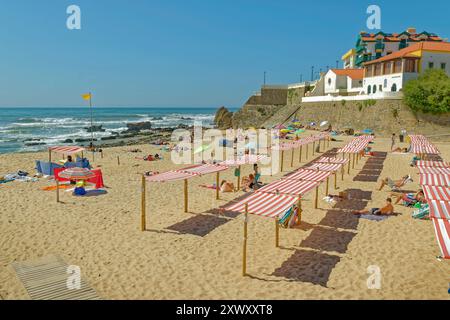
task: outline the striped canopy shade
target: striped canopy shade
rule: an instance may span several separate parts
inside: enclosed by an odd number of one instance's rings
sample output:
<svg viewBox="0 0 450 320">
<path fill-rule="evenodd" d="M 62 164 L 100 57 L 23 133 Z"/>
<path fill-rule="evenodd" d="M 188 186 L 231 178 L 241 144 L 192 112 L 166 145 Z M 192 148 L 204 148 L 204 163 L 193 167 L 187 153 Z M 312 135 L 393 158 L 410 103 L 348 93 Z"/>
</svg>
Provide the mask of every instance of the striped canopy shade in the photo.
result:
<svg viewBox="0 0 450 320">
<path fill-rule="evenodd" d="M 246 156 L 242 156 L 235 158 L 237 159 L 231 159 L 221 162 L 220 165 L 225 166 L 230 166 L 234 167 L 242 165 L 250 164 L 254 164 L 259 162 L 266 161 L 267 158 L 268 160 L 268 155 L 244 155 Z"/>
<path fill-rule="evenodd" d="M 445 186 L 450 187 L 450 175 L 434 174 L 421 174 L 420 177 L 420 185 Z"/>
<path fill-rule="evenodd" d="M 257 192 L 244 199 L 236 203 L 226 207 L 224 209 L 228 211 L 244 213 L 246 203 L 248 206 L 248 213 L 265 217 L 273 218 L 277 218 L 280 214 L 284 213 L 293 205 L 298 202 L 299 198 L 293 196 L 260 192 Z"/>
<path fill-rule="evenodd" d="M 448 168 L 430 167 L 419 167 L 419 173 L 422 174 L 437 174 L 446 175 L 450 175 L 450 167 Z"/>
<path fill-rule="evenodd" d="M 191 174 L 203 175 L 208 174 L 224 171 L 228 169 L 228 167 L 226 166 L 217 165 L 213 164 L 202 164 L 204 165 L 199 165 L 182 169 L 175 171 Z"/>
<path fill-rule="evenodd" d="M 185 172 L 175 171 L 169 171 L 167 172 L 147 177 L 146 176 L 146 180 L 149 182 L 169 182 L 182 180 L 192 178 L 198 175 Z"/>
<path fill-rule="evenodd" d="M 416 154 L 440 154 L 439 150 L 437 148 L 430 144 L 412 144 L 411 147 L 410 152 Z"/>
<path fill-rule="evenodd" d="M 450 221 L 445 219 L 434 219 L 435 218 L 432 219 L 436 236 L 439 245 L 442 253 L 442 257 L 446 259 L 450 259 Z"/>
<path fill-rule="evenodd" d="M 328 157 L 322 157 L 315 162 L 317 163 L 324 163 L 341 164 L 345 164 L 349 162 L 350 161 L 346 158 L 347 159 Z"/>
<path fill-rule="evenodd" d="M 307 170 L 326 171 L 333 172 L 337 171 L 342 168 L 342 164 L 326 163 L 314 163 L 304 168 L 302 168 Z"/>
<path fill-rule="evenodd" d="M 77 146 L 52 146 L 54 147 L 49 147 L 49 150 L 56 153 L 67 154 L 65 155 L 70 155 L 83 152 L 84 150 L 85 152 L 85 148 Z"/>
<path fill-rule="evenodd" d="M 318 186 L 321 183 L 314 181 L 310 181 L 288 180 L 279 180 L 262 187 L 256 192 L 261 192 L 281 194 L 303 195 Z"/>
<path fill-rule="evenodd" d="M 426 199 L 429 200 L 450 201 L 450 187 L 424 185 L 423 188 L 424 194 Z"/>
<path fill-rule="evenodd" d="M 430 208 L 430 215 L 432 218 L 441 219 L 445 219 L 450 220 L 450 202 L 448 201 L 443 201 L 431 200 L 430 202 L 429 200 Z"/>
<path fill-rule="evenodd" d="M 318 181 L 320 182 L 326 180 L 332 173 L 328 171 L 322 171 L 306 170 L 300 169 L 291 174 L 284 177 L 283 178 L 283 179 L 290 180 L 297 180 L 314 181 Z"/>
<path fill-rule="evenodd" d="M 419 167 L 433 167 L 446 168 L 450 168 L 450 163 L 446 162 L 438 161 L 417 161 L 416 166 Z"/>
<path fill-rule="evenodd" d="M 82 168 L 74 167 L 75 168 L 70 168 L 63 171 L 59 173 L 59 176 L 66 179 L 73 180 L 87 180 L 95 177 L 96 176 L 93 172 L 86 168 Z"/>
</svg>

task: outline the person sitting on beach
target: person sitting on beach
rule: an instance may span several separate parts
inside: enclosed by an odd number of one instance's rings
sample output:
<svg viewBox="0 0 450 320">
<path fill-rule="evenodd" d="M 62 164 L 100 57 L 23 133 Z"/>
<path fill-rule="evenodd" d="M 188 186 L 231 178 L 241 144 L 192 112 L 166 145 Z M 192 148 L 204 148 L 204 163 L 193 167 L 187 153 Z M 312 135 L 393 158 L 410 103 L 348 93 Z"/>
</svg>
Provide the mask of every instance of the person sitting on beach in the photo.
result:
<svg viewBox="0 0 450 320">
<path fill-rule="evenodd" d="M 161 158 L 159 154 L 155 154 L 154 159 L 157 160 L 161 160 Z"/>
<path fill-rule="evenodd" d="M 402 148 L 398 147 L 393 150 L 391 151 L 394 153 L 408 153 L 408 148 Z"/>
<path fill-rule="evenodd" d="M 405 206 L 412 206 L 419 202 L 422 203 L 426 203 L 426 201 L 423 190 L 419 190 L 416 194 L 412 193 L 392 193 L 391 196 L 392 198 L 396 198 L 395 204 L 397 204 L 401 202 L 399 201 L 403 201 Z"/>
<path fill-rule="evenodd" d="M 234 184 L 231 182 L 224 180 L 221 183 L 220 187 L 220 191 L 224 193 L 234 192 Z"/>
<path fill-rule="evenodd" d="M 371 214 L 372 215 L 390 215 L 394 214 L 394 208 L 392 204 L 392 200 L 391 198 L 387 198 L 386 201 L 386 203 L 384 207 L 380 209 L 381 208 L 372 208 L 371 210 L 367 210 L 355 211 L 354 214 L 357 215 Z"/>
<path fill-rule="evenodd" d="M 403 179 L 397 180 L 395 181 L 388 177 L 382 180 L 381 185 L 378 190 L 381 191 L 386 185 L 390 187 L 392 189 L 398 189 L 404 186 L 409 182 L 413 182 L 412 178 L 408 175 L 407 175 L 402 178 Z"/>
<path fill-rule="evenodd" d="M 72 163 L 73 161 L 73 159 L 71 155 L 70 154 L 67 158 L 66 164 L 67 163 Z"/>
<path fill-rule="evenodd" d="M 253 174 L 251 174 L 247 177 L 244 177 L 242 181 L 243 189 L 244 192 L 248 192 L 250 189 L 250 191 L 254 189 L 255 185 L 255 178 Z"/>
</svg>

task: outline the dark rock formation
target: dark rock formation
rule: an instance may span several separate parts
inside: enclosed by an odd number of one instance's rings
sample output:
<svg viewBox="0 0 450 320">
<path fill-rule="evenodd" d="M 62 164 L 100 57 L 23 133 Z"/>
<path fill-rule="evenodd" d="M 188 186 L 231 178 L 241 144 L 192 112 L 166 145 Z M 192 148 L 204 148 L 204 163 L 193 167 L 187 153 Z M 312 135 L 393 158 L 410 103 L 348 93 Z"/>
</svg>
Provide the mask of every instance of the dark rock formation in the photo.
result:
<svg viewBox="0 0 450 320">
<path fill-rule="evenodd" d="M 128 123 L 127 126 L 128 129 L 127 132 L 139 132 L 143 130 L 150 130 L 152 127 L 151 122 L 141 122 L 137 123 Z"/>
<path fill-rule="evenodd" d="M 95 125 L 93 126 L 83 128 L 88 131 L 87 132 L 91 133 L 92 132 L 104 132 L 107 130 L 102 128 L 102 125 L 95 126 Z"/>
<path fill-rule="evenodd" d="M 232 127 L 232 125 L 233 113 L 229 111 L 226 107 L 222 106 L 217 111 L 215 115 L 214 122 L 215 125 L 220 129 L 227 129 Z"/>
<path fill-rule="evenodd" d="M 64 143 L 71 143 L 75 142 L 71 139 L 67 139 L 62 142 Z"/>
</svg>

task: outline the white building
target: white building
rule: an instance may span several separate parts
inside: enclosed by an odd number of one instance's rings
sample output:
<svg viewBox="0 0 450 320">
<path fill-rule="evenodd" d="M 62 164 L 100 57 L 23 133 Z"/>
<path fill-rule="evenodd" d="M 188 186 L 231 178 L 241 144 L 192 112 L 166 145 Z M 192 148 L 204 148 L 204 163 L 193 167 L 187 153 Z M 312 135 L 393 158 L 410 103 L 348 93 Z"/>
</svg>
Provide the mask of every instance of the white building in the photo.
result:
<svg viewBox="0 0 450 320">
<path fill-rule="evenodd" d="M 324 91 L 325 95 L 354 95 L 360 93 L 363 89 L 363 83 L 364 69 L 331 69 L 324 75 Z"/>
<path fill-rule="evenodd" d="M 412 45 L 406 48 L 376 60 L 371 61 L 364 63 L 364 69 L 363 92 L 369 95 L 384 92 L 397 92 L 402 90 L 406 82 L 412 79 L 416 79 L 420 73 L 427 69 L 431 69 L 435 68 L 444 70 L 450 77 L 450 43 L 446 42 L 420 42 Z"/>
</svg>

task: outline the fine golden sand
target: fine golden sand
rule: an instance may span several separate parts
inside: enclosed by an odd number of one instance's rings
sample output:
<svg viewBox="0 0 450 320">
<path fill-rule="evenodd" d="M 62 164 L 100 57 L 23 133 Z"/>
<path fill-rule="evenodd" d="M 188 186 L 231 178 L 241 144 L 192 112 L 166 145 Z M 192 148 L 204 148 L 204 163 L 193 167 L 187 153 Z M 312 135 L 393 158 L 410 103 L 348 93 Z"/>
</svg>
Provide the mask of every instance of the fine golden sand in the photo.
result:
<svg viewBox="0 0 450 320">
<path fill-rule="evenodd" d="M 380 178 L 389 176 L 395 179 L 410 173 L 416 180 L 404 188 L 408 190 L 418 190 L 417 169 L 409 167 L 410 155 L 388 154 L 378 182 L 353 182 L 353 177 L 360 172 L 367 159 L 362 160 L 342 182 L 339 176 L 337 192 L 331 185 L 330 192 L 334 194 L 347 189 L 359 190 L 352 193 L 355 199 L 341 203 L 336 209 L 320 200 L 318 210 L 313 209 L 313 193 L 307 196 L 304 205 L 303 223 L 299 229 L 280 230 L 280 248 L 275 248 L 273 220 L 250 215 L 248 249 L 248 277 L 241 277 L 242 263 L 243 221 L 242 215 L 224 217 L 208 211 L 244 194 L 222 194 L 219 201 L 215 201 L 215 191 L 199 187 L 200 184 L 211 184 L 215 182 L 215 174 L 189 180 L 189 213 L 183 213 L 183 182 L 147 185 L 147 232 L 140 232 L 141 173 L 151 170 L 166 171 L 177 167 L 170 162 L 170 154 L 164 153 L 165 161 L 145 162 L 134 157 L 161 151 L 149 145 L 106 149 L 104 159 L 96 159 L 94 166 L 101 166 L 108 194 L 96 197 L 76 198 L 66 191 L 61 192 L 61 203 L 56 203 L 56 193 L 40 190 L 53 183 L 44 179 L 34 183 L 11 182 L 0 186 L 0 299 L 29 299 L 28 294 L 16 276 L 10 264 L 15 261 L 26 261 L 53 254 L 61 256 L 67 263 L 81 267 L 82 275 L 102 299 L 449 299 L 448 288 L 450 280 L 450 266 L 448 261 L 439 261 L 435 258 L 440 254 L 431 221 L 415 221 L 410 216 L 412 209 L 396 206 L 399 215 L 380 222 L 357 219 L 346 209 L 364 207 L 382 207 L 389 191 L 376 191 Z M 34 159 L 46 160 L 46 152 L 39 153 L 0 155 L 0 175 L 21 170 L 34 173 Z M 381 289 L 369 290 L 367 286 L 368 266 L 377 265 L 381 271 Z M 391 144 L 388 139 L 376 138 L 373 151 L 386 152 Z M 436 143 L 444 159 L 450 160 L 450 144 Z M 290 168 L 290 157 L 286 156 L 285 172 L 304 165 L 295 161 L 295 168 Z M 351 138 L 339 138 L 340 142 L 332 142 L 330 148 L 340 147 Z M 235 180 L 232 169 L 220 174 L 226 179 Z M 269 182 L 280 178 L 279 174 L 273 177 L 263 177 L 262 182 Z M 144 153 L 136 154 L 125 151 L 139 147 Z M 245 166 L 242 174 L 250 174 L 252 166 Z M 324 194 L 324 184 L 321 188 L 321 199 Z M 122 165 L 116 164 L 118 154 Z"/>
</svg>

